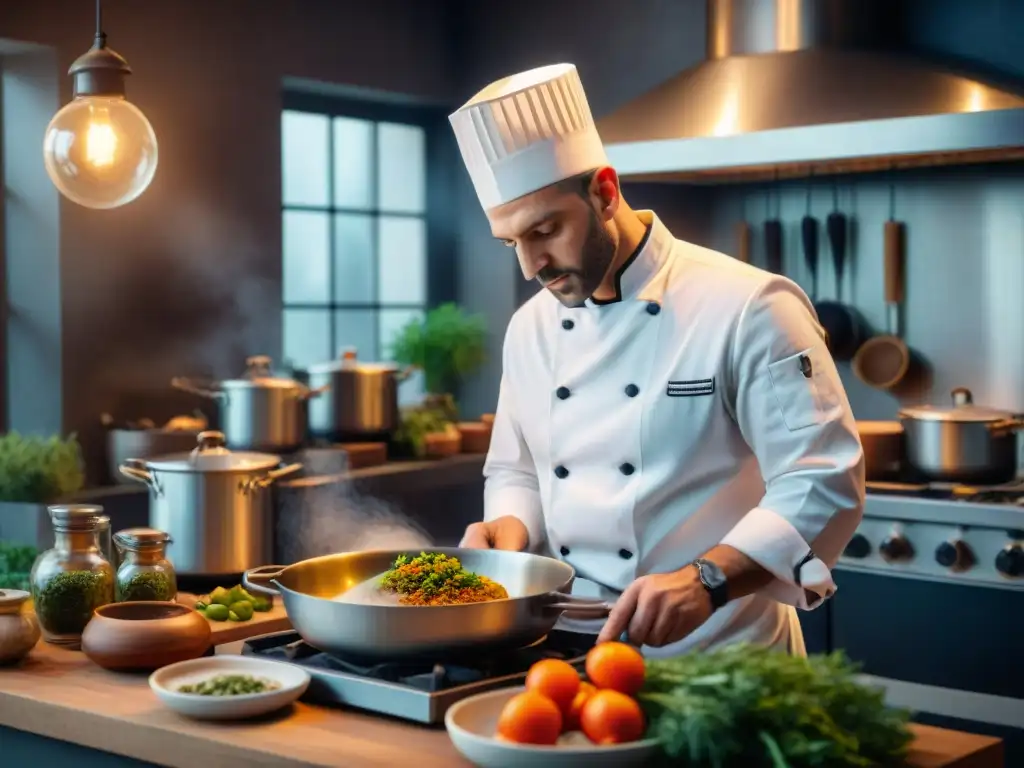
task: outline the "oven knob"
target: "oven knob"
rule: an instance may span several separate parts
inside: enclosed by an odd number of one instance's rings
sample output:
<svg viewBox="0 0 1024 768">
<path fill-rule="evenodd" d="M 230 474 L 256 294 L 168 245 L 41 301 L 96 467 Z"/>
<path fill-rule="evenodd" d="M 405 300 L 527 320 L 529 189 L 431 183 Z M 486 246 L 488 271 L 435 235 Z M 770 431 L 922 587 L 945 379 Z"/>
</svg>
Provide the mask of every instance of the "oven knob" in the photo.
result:
<svg viewBox="0 0 1024 768">
<path fill-rule="evenodd" d="M 893 562 L 906 561 L 912 559 L 914 555 L 914 551 L 909 541 L 902 534 L 893 534 L 884 540 L 879 547 L 879 551 L 882 557 L 888 562 Z"/>
<path fill-rule="evenodd" d="M 1024 548 L 1019 544 L 1012 544 L 1004 548 L 997 556 L 995 562 L 996 569 L 1002 574 L 1006 576 L 1015 578 L 1024 575 Z"/>
<path fill-rule="evenodd" d="M 844 550 L 843 555 L 847 557 L 859 559 L 867 557 L 871 552 L 871 545 L 867 538 L 861 534 L 855 534 L 850 541 Z"/>
<path fill-rule="evenodd" d="M 940 544 L 937 548 L 935 554 L 935 559 L 937 563 L 944 567 L 956 570 L 965 570 L 973 565 L 974 561 L 973 553 L 967 544 L 961 540 L 955 539 Z"/>
</svg>

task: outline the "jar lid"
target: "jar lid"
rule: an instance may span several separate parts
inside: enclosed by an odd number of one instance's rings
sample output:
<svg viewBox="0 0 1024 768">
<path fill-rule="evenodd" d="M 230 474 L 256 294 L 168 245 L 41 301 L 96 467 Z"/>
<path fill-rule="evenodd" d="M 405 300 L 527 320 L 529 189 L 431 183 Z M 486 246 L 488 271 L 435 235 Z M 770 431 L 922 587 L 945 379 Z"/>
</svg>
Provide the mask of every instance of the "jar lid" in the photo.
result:
<svg viewBox="0 0 1024 768">
<path fill-rule="evenodd" d="M 141 460 L 147 468 L 170 472 L 254 472 L 268 470 L 280 464 L 282 459 L 277 455 L 253 452 L 233 452 L 224 447 L 224 434 L 216 431 L 205 431 L 198 434 L 197 447 L 190 452 L 173 454 Z"/>
<path fill-rule="evenodd" d="M 146 548 L 156 548 L 172 542 L 171 536 L 165 532 L 155 529 L 144 527 L 139 527 L 122 530 L 116 533 L 113 539 L 120 545 L 131 549 Z"/>
<path fill-rule="evenodd" d="M 904 408 L 898 413 L 901 417 L 919 420 L 932 421 L 943 421 L 955 423 L 988 423 L 1002 421 L 1014 418 L 1014 414 L 1000 409 L 974 405 L 971 391 L 965 388 L 956 388 L 951 393 L 952 405 L 948 406 L 926 405 Z"/>
<path fill-rule="evenodd" d="M 31 596 L 28 591 L 5 589 L 0 591 L 0 609 L 9 609 L 18 607 L 27 601 Z"/>
<path fill-rule="evenodd" d="M 103 515 L 103 507 L 99 505 L 85 504 L 65 504 L 61 505 L 51 505 L 47 508 L 54 527 L 60 530 L 73 531 L 86 531 L 95 530 L 99 527 L 100 519 Z"/>
</svg>

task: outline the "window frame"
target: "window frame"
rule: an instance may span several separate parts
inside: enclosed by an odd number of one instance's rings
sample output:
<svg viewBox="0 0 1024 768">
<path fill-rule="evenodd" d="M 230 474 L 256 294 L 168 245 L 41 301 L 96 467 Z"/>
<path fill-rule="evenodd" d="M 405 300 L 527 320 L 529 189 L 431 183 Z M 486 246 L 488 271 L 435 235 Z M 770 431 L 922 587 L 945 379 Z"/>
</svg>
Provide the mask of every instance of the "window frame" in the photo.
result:
<svg viewBox="0 0 1024 768">
<path fill-rule="evenodd" d="M 360 209 L 333 205 L 334 183 L 333 129 L 328 144 L 328 181 L 331 201 L 327 206 L 287 204 L 284 200 L 282 174 L 280 193 L 282 231 L 285 213 L 289 211 L 323 212 L 328 215 L 329 260 L 328 267 L 329 302 L 325 303 L 292 302 L 285 300 L 282 290 L 282 321 L 287 310 L 316 310 L 329 314 L 329 342 L 332 356 L 338 352 L 336 313 L 340 310 L 363 310 L 375 313 L 377 345 L 374 357 L 385 358 L 388 340 L 380 338 L 380 310 L 421 309 L 425 312 L 443 303 L 456 300 L 457 288 L 455 241 L 455 205 L 453 195 L 454 142 L 445 108 L 427 104 L 407 103 L 397 99 L 363 98 L 291 91 L 284 91 L 280 113 L 287 111 L 305 112 L 330 117 L 356 118 L 376 123 L 387 122 L 418 126 L 423 129 L 425 144 L 425 209 L 423 213 L 393 212 L 379 209 L 375 198 L 372 208 Z M 379 294 L 379 244 L 375 233 L 373 243 L 372 279 L 374 294 L 366 303 L 338 302 L 335 298 L 335 215 L 347 213 L 374 216 L 392 216 L 423 220 L 426 229 L 425 280 L 424 304 L 381 302 Z M 373 178 L 375 185 L 379 177 L 379 166 L 374 159 Z M 284 256 L 282 239 L 281 263 L 283 278 Z M 375 154 L 377 133 L 374 129 L 373 136 Z M 283 140 L 279 145 L 283 154 Z"/>
</svg>

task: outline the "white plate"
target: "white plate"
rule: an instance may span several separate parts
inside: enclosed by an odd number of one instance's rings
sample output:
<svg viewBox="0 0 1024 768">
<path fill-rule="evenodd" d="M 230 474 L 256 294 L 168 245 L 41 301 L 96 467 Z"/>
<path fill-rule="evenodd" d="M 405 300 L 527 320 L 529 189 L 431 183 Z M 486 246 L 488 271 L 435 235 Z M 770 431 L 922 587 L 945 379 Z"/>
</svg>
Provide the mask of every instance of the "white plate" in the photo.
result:
<svg viewBox="0 0 1024 768">
<path fill-rule="evenodd" d="M 306 691 L 310 681 L 309 674 L 295 665 L 243 656 L 221 655 L 190 660 L 169 665 L 155 671 L 149 678 L 150 687 L 163 703 L 180 714 L 197 719 L 224 720 L 242 719 L 262 715 L 284 707 L 294 702 Z M 177 691 L 181 686 L 196 683 L 224 674 L 248 675 L 278 682 L 280 687 L 268 692 L 220 697 L 183 693 Z"/>
<path fill-rule="evenodd" d="M 451 740 L 461 754 L 481 768 L 572 768 L 576 766 L 588 768 L 631 768 L 642 765 L 658 752 L 658 741 L 651 739 L 611 746 L 594 745 L 580 733 L 571 733 L 562 736 L 558 744 L 551 746 L 522 745 L 498 740 L 495 736 L 499 716 L 506 702 L 525 688 L 519 687 L 482 693 L 462 700 L 447 710 L 445 724 Z"/>
</svg>

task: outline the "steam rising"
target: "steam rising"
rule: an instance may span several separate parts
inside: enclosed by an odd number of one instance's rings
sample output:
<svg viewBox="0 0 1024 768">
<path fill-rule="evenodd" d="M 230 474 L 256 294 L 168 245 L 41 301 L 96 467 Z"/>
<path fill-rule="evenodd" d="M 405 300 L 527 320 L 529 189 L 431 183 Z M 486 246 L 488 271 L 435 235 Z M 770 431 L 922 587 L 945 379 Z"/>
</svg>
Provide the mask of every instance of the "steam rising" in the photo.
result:
<svg viewBox="0 0 1024 768">
<path fill-rule="evenodd" d="M 386 502 L 360 493 L 339 469 L 337 457 L 319 458 L 313 453 L 304 453 L 300 458 L 304 465 L 305 478 L 289 482 L 279 482 L 277 490 L 277 554 L 287 563 L 327 554 L 378 549 L 430 549 L 433 544 L 428 534 L 406 515 Z"/>
</svg>

